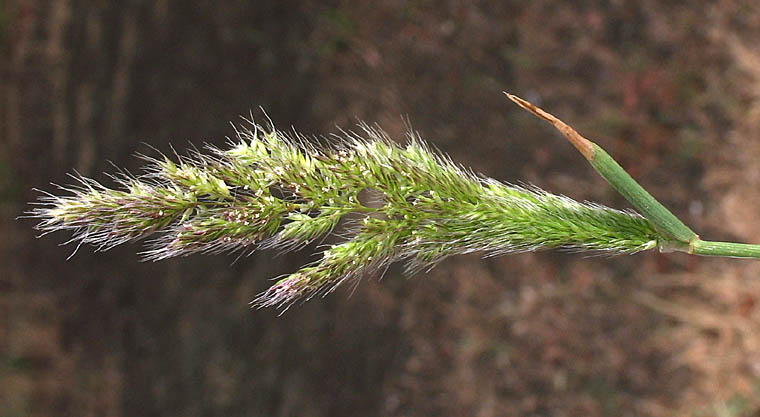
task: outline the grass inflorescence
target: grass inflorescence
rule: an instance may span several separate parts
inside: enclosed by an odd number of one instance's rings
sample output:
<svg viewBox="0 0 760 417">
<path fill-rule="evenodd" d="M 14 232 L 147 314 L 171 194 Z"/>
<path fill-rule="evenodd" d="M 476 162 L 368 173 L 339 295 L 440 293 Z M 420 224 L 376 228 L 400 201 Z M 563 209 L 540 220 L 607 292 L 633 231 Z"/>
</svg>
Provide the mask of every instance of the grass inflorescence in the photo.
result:
<svg viewBox="0 0 760 417">
<path fill-rule="evenodd" d="M 618 253 L 633 253 L 657 247 L 663 236 L 651 221 L 633 212 L 619 211 L 591 203 L 582 203 L 532 187 L 510 185 L 476 174 L 453 163 L 449 158 L 432 150 L 413 132 L 402 146 L 394 142 L 380 129 L 362 124 L 356 132 L 346 132 L 327 145 L 316 145 L 297 134 L 290 134 L 252 124 L 239 130 L 229 149 L 208 148 L 206 153 L 197 152 L 173 161 L 167 157 L 149 158 L 145 173 L 137 177 L 122 172 L 114 176 L 119 189 L 112 189 L 77 175 L 77 186 L 61 187 L 69 196 L 46 194 L 32 214 L 42 220 L 37 227 L 44 232 L 72 230 L 72 241 L 90 244 L 101 250 L 150 236 L 144 258 L 154 260 L 199 253 L 250 251 L 265 248 L 288 250 L 300 248 L 333 232 L 343 239 L 341 243 L 321 248 L 321 259 L 280 280 L 252 302 L 257 306 L 286 306 L 295 301 L 330 292 L 340 284 L 352 278 L 385 268 L 393 261 L 406 260 L 408 273 L 432 267 L 450 255 L 477 252 L 491 255 L 551 248 L 561 248 Z M 361 197 L 369 193 L 378 199 L 371 205 Z"/>
</svg>

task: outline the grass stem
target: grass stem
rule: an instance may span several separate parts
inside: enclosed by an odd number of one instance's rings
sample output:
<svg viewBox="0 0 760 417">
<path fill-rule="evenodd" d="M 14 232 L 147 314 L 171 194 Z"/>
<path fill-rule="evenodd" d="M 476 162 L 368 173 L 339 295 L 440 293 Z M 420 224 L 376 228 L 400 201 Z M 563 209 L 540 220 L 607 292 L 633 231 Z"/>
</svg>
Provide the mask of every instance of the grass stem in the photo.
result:
<svg viewBox="0 0 760 417">
<path fill-rule="evenodd" d="M 696 255 L 722 257 L 747 258 L 760 259 L 760 245 L 728 242 L 705 241 L 698 239 L 692 243 L 691 253 Z"/>
</svg>

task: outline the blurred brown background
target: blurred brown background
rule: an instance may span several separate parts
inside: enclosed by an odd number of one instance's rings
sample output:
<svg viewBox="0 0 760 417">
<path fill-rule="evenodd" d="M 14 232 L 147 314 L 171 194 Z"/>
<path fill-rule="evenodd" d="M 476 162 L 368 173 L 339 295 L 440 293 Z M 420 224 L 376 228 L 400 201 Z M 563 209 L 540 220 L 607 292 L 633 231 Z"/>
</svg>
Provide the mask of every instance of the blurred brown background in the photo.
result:
<svg viewBox="0 0 760 417">
<path fill-rule="evenodd" d="M 95 255 L 88 247 L 66 262 L 74 248 L 56 246 L 68 238 L 62 234 L 36 239 L 32 219 L 15 220 L 50 182 L 65 183 L 72 169 L 104 181 L 111 161 L 138 173 L 137 152 L 150 152 L 145 142 L 165 152 L 207 142 L 222 145 L 238 115 L 262 106 L 281 129 L 293 125 L 306 134 L 330 133 L 359 119 L 377 123 L 401 139 L 406 115 L 429 142 L 476 171 L 507 182 L 527 181 L 554 192 L 622 208 L 627 206 L 551 128 L 505 100 L 502 89 L 536 101 L 600 143 L 647 188 L 706 238 L 760 242 L 760 3 L 753 1 L 394 1 L 147 1 L 1 0 L 0 15 L 0 416 L 433 416 L 760 416 L 760 262 L 652 254 L 609 258 L 550 252 L 485 259 L 470 255 L 450 259 L 430 273 L 409 279 L 393 267 L 382 280 L 365 278 L 353 294 L 348 286 L 328 297 L 295 307 L 279 318 L 275 310 L 250 310 L 247 302 L 270 284 L 269 278 L 292 271 L 310 259 L 308 252 L 277 257 L 266 251 L 233 263 L 234 257 L 194 257 L 157 263 L 140 263 L 136 244 Z"/>
</svg>

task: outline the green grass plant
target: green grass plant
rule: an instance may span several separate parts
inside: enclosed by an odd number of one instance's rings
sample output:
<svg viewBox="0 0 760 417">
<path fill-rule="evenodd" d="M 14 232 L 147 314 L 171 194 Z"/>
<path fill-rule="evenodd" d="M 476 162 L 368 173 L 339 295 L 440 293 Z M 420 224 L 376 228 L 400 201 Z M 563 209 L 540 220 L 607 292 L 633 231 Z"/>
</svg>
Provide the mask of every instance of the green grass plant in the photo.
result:
<svg viewBox="0 0 760 417">
<path fill-rule="evenodd" d="M 102 251 L 126 242 L 147 239 L 146 260 L 157 260 L 193 254 L 277 249 L 283 251 L 298 249 L 333 233 L 342 240 L 335 245 L 319 246 L 322 258 L 281 279 L 253 301 L 253 305 L 287 307 L 294 302 L 331 292 L 343 282 L 386 268 L 395 261 L 405 261 L 408 274 L 431 268 L 451 255 L 478 252 L 488 256 L 556 248 L 614 254 L 629 254 L 651 249 L 678 250 L 698 255 L 760 257 L 760 246 L 702 240 L 640 186 L 602 149 L 550 114 L 511 94 L 511 100 L 555 125 L 571 141 L 601 175 L 642 213 L 621 211 L 548 193 L 535 187 L 510 185 L 472 172 L 431 149 L 412 131 L 402 145 L 393 141 L 379 128 L 361 124 L 355 132 L 346 132 L 329 143 L 318 145 L 297 134 L 289 134 L 252 123 L 238 129 L 229 149 L 210 148 L 184 157 L 145 157 L 148 165 L 141 176 L 119 173 L 113 176 L 119 188 L 109 188 L 91 179 L 75 176 L 78 184 L 59 188 L 67 195 L 45 194 L 30 215 L 41 219 L 37 227 L 43 234 L 64 229 L 74 232 L 70 242 L 87 243 Z"/>
</svg>

